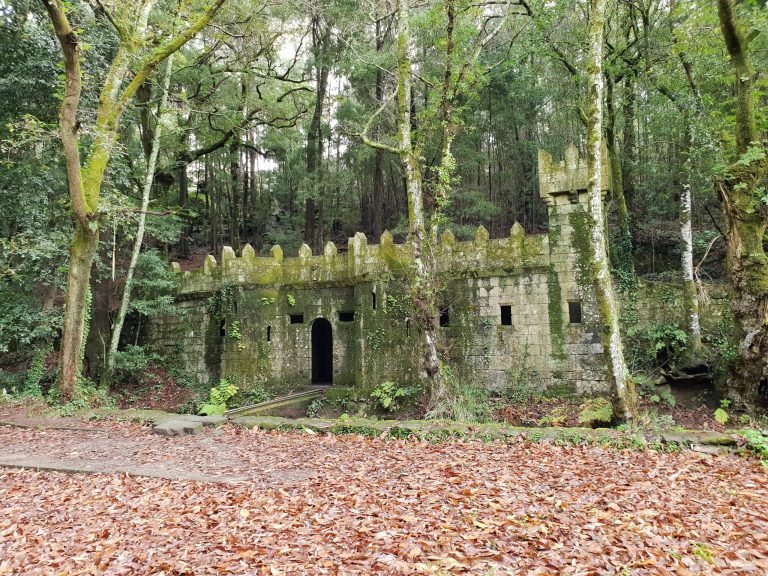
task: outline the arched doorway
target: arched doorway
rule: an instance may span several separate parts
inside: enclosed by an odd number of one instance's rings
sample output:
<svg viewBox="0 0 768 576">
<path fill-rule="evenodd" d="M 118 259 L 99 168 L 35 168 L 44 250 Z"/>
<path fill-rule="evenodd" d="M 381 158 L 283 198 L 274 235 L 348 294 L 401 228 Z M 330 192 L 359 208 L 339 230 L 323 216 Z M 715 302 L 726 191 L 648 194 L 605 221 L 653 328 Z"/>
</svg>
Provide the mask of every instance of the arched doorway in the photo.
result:
<svg viewBox="0 0 768 576">
<path fill-rule="evenodd" d="M 333 339 L 331 322 L 324 318 L 317 318 L 313 323 L 311 331 L 312 361 L 312 383 L 316 384 L 331 385 L 333 380 Z"/>
</svg>

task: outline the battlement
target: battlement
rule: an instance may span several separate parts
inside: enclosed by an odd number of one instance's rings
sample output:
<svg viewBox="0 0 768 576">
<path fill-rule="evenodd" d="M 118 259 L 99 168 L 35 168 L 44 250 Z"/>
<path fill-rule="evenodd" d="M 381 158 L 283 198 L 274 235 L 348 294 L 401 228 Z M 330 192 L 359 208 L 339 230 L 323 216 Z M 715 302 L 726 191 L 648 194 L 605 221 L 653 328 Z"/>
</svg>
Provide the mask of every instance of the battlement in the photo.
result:
<svg viewBox="0 0 768 576">
<path fill-rule="evenodd" d="M 231 247 L 224 247 L 219 262 L 211 255 L 207 256 L 201 268 L 183 272 L 179 294 L 191 294 L 215 291 L 222 282 L 246 286 L 289 285 L 351 285 L 358 281 L 385 280 L 405 276 L 413 264 L 412 252 L 409 244 L 395 244 L 390 233 L 386 231 L 381 235 L 379 244 L 369 244 L 366 236 L 361 232 L 349 239 L 347 252 L 339 252 L 333 243 L 327 242 L 322 255 L 313 255 L 309 246 L 304 244 L 299 248 L 297 257 L 285 257 L 282 248 L 278 245 L 271 247 L 270 256 L 257 256 L 253 248 L 246 243 L 239 258 Z M 479 226 L 472 241 L 457 241 L 451 231 L 444 232 L 435 248 L 438 272 L 453 277 L 485 277 L 514 274 L 549 267 L 549 241 L 547 235 L 526 235 L 521 225 L 515 222 L 507 238 L 489 239 L 488 230 Z M 173 269 L 180 271 L 179 263 L 172 263 Z"/>
</svg>

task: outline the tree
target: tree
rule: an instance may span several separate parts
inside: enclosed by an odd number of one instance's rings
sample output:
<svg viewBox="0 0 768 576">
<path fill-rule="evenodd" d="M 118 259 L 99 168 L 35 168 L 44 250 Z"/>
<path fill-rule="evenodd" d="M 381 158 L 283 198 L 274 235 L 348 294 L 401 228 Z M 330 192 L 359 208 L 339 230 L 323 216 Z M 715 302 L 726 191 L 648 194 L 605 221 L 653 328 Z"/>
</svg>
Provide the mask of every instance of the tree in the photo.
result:
<svg viewBox="0 0 768 576">
<path fill-rule="evenodd" d="M 454 0 L 444 0 L 431 7 L 434 12 L 428 13 L 427 22 L 439 22 L 439 37 L 431 39 L 436 49 L 429 62 L 422 60 L 419 67 L 421 80 L 429 87 L 437 87 L 432 93 L 426 88 L 423 108 L 417 112 L 414 100 L 417 51 L 416 36 L 412 28 L 417 7 L 408 0 L 400 0 L 396 7 L 397 30 L 395 34 L 396 55 L 395 90 L 390 99 L 395 98 L 396 146 L 369 139 L 367 132 L 377 115 L 383 112 L 387 99 L 369 119 L 363 132 L 357 135 L 369 146 L 399 156 L 404 176 L 408 206 L 408 236 L 414 263 L 409 281 L 414 319 L 421 332 L 423 349 L 423 369 L 428 386 L 429 408 L 435 408 L 450 392 L 441 376 L 441 362 L 438 352 L 438 310 L 437 300 L 439 288 L 434 252 L 450 198 L 455 168 L 451 145 L 462 124 L 457 109 L 473 96 L 489 65 L 479 60 L 480 55 L 505 27 L 511 14 L 511 3 L 504 4 L 500 10 Z M 434 165 L 425 165 L 425 150 L 431 135 L 437 142 Z M 427 182 L 434 206 L 430 215 L 425 208 L 425 172 L 434 173 L 434 178 Z M 436 81 L 429 81 L 431 67 Z"/>
<path fill-rule="evenodd" d="M 616 408 L 625 420 L 632 420 L 635 409 L 635 393 L 631 382 L 628 378 L 623 352 L 619 323 L 618 301 L 613 285 L 608 262 L 602 205 L 602 179 L 603 147 L 602 143 L 604 78 L 603 71 L 603 36 L 606 0 L 591 0 L 589 31 L 589 58 L 587 67 L 588 85 L 587 138 L 587 154 L 589 181 L 588 195 L 589 211 L 587 220 L 590 231 L 590 247 L 593 264 L 590 271 L 595 288 L 603 346 L 608 359 L 608 376 L 614 395 Z"/>
<path fill-rule="evenodd" d="M 73 395 L 79 375 L 87 309 L 87 298 L 92 264 L 99 245 L 99 204 L 106 168 L 117 140 L 120 118 L 143 82 L 165 58 L 178 50 L 208 24 L 226 0 L 217 0 L 209 7 L 202 10 L 187 28 L 153 49 L 149 49 L 153 41 L 148 35 L 148 20 L 157 0 L 145 0 L 129 3 L 116 3 L 113 7 L 98 3 L 98 12 L 111 22 L 118 36 L 118 45 L 102 85 L 90 149 L 81 159 L 81 133 L 78 115 L 82 90 L 81 47 L 76 29 L 70 23 L 68 10 L 62 0 L 43 0 L 60 44 L 64 59 L 65 81 L 64 95 L 59 116 L 59 125 L 66 166 L 70 201 L 75 220 L 75 232 L 71 243 L 63 325 L 61 357 L 60 394 L 63 401 L 68 401 Z M 133 72 L 130 81 L 123 85 L 129 72 Z"/>
<path fill-rule="evenodd" d="M 731 367 L 729 389 L 734 398 L 752 406 L 766 399 L 768 382 L 768 257 L 765 252 L 764 239 L 768 215 L 765 187 L 768 174 L 768 158 L 764 144 L 760 140 L 756 125 L 754 84 L 756 75 L 752 63 L 749 46 L 756 34 L 745 34 L 734 0 L 718 0 L 718 11 L 721 31 L 734 73 L 735 96 L 735 158 L 727 174 L 718 177 L 715 182 L 727 224 L 727 264 L 732 293 L 732 305 L 739 332 L 738 356 Z"/>
</svg>

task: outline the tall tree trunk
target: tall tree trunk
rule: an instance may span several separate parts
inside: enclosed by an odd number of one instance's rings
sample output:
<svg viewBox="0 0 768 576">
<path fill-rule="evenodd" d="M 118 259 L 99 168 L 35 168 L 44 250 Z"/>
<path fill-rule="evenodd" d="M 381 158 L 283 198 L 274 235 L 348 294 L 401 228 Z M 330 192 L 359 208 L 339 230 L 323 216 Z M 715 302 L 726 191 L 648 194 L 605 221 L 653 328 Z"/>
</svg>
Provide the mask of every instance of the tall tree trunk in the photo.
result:
<svg viewBox="0 0 768 576">
<path fill-rule="evenodd" d="M 611 167 L 612 187 L 613 197 L 616 203 L 618 226 L 617 237 L 613 246 L 613 252 L 610 257 L 614 267 L 625 281 L 633 281 L 635 273 L 632 255 L 632 240 L 629 225 L 630 218 L 625 196 L 622 169 L 618 150 L 616 130 L 616 118 L 614 100 L 614 82 L 610 74 L 605 74 L 606 88 L 606 129 L 605 129 L 608 158 Z"/>
<path fill-rule="evenodd" d="M 399 0 L 397 7 L 397 14 L 399 26 L 397 38 L 397 121 L 399 154 L 405 177 L 409 219 L 409 240 L 413 254 L 414 270 L 411 282 L 411 297 L 416 322 L 421 331 L 423 342 L 423 368 L 428 382 L 431 398 L 438 396 L 440 388 L 440 365 L 437 349 L 437 308 L 435 302 L 434 278 L 425 259 L 426 240 L 427 241 L 423 200 L 423 177 L 420 163 L 421 151 L 415 147 L 411 137 L 412 123 L 412 54 L 413 48 L 410 27 L 410 0 Z"/>
<path fill-rule="evenodd" d="M 606 0 L 591 0 L 589 36 L 587 137 L 587 154 L 589 178 L 589 212 L 587 220 L 589 224 L 592 256 L 591 273 L 595 288 L 603 346 L 608 360 L 608 374 L 613 393 L 615 409 L 618 414 L 626 420 L 632 420 L 636 405 L 634 391 L 627 375 L 619 327 L 619 316 L 617 299 L 609 270 L 602 203 L 602 165 L 604 161 L 602 144 L 603 114 L 603 38 L 606 4 Z"/>
<path fill-rule="evenodd" d="M 312 249 L 313 253 L 318 254 L 322 251 L 323 229 L 322 206 L 323 199 L 322 174 L 323 148 L 322 123 L 324 105 L 327 92 L 330 69 L 330 55 L 331 29 L 329 24 L 322 22 L 320 17 L 316 16 L 313 21 L 313 54 L 315 62 L 316 78 L 316 95 L 314 109 L 307 135 L 307 157 L 306 170 L 310 187 L 305 205 L 305 241 Z"/>
<path fill-rule="evenodd" d="M 156 166 L 160 148 L 160 141 L 162 133 L 162 116 L 165 112 L 167 105 L 173 62 L 173 53 L 167 59 L 165 75 L 163 81 L 161 98 L 158 109 L 158 121 L 153 135 L 142 192 L 142 199 L 137 230 L 132 253 L 127 272 L 120 306 L 112 330 L 110 346 L 107 358 L 107 365 L 102 382 L 108 383 L 111 379 L 115 364 L 115 356 L 117 352 L 124 322 L 129 307 L 135 270 L 143 243 L 146 218 Z"/>
<path fill-rule="evenodd" d="M 765 146 L 759 142 L 754 113 L 754 73 L 747 45 L 736 14 L 733 0 L 718 0 L 720 26 L 735 74 L 736 94 L 736 133 L 737 151 L 741 158 L 729 171 L 731 176 L 718 178 L 716 183 L 722 207 L 727 223 L 727 263 L 732 292 L 732 305 L 739 332 L 739 356 L 732 365 L 729 380 L 729 394 L 748 405 L 765 404 L 768 399 L 768 260 L 764 248 L 764 238 L 768 215 L 757 199 L 764 189 L 768 175 L 768 162 L 765 158 Z M 752 162 L 744 158 L 751 148 L 759 148 Z"/>
<path fill-rule="evenodd" d="M 681 251 L 681 263 L 683 279 L 684 297 L 684 306 L 686 313 L 687 332 L 689 337 L 688 354 L 691 360 L 697 360 L 702 350 L 702 341 L 698 292 L 694 276 L 693 259 L 692 214 L 692 174 L 693 168 L 690 156 L 690 124 L 688 124 L 686 140 L 687 148 L 683 169 L 683 175 L 684 181 L 681 188 L 680 201 Z"/>
<path fill-rule="evenodd" d="M 240 204 L 242 195 L 243 183 L 243 174 L 240 150 L 241 152 L 240 140 L 236 135 L 231 142 L 229 152 L 231 191 L 229 206 L 230 236 L 230 245 L 237 251 L 240 247 L 240 227 L 241 223 L 240 210 Z"/>
</svg>

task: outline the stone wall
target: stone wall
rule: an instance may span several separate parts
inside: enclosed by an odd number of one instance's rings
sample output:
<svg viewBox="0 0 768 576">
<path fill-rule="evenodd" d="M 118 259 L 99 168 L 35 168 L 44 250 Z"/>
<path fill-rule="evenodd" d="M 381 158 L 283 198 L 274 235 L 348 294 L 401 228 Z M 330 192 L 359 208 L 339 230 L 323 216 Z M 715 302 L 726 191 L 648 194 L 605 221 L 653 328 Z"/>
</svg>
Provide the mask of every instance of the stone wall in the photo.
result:
<svg viewBox="0 0 768 576">
<path fill-rule="evenodd" d="M 280 246 L 274 246 L 267 257 L 258 257 L 247 244 L 239 257 L 226 246 L 219 261 L 208 255 L 202 268 L 180 273 L 179 314 L 153 321 L 150 344 L 202 383 L 216 382 L 221 376 L 233 379 L 244 389 L 261 384 L 282 392 L 315 382 L 369 390 L 387 379 L 404 384 L 418 380 L 420 369 L 419 336 L 410 311 L 407 280 L 413 262 L 408 245 L 395 244 L 387 231 L 373 245 L 360 233 L 349 239 L 347 251 L 340 252 L 329 242 L 318 256 L 304 244 L 296 257 L 285 257 Z M 586 168 L 571 147 L 562 163 L 554 163 L 548 154 L 540 154 L 541 195 L 549 210 L 549 234 L 528 236 L 517 223 L 505 239 L 489 239 L 487 231 L 480 226 L 473 241 L 457 242 L 450 232 L 444 233 L 435 253 L 441 287 L 441 351 L 459 377 L 498 390 L 521 383 L 562 393 L 602 393 L 607 391 L 594 292 L 582 271 L 586 269 Z M 650 304 L 660 297 L 645 286 L 638 297 L 650 303 L 638 306 L 644 323 L 652 324 L 658 315 L 670 319 L 669 311 Z M 604 173 L 605 188 L 611 179 Z"/>
</svg>

